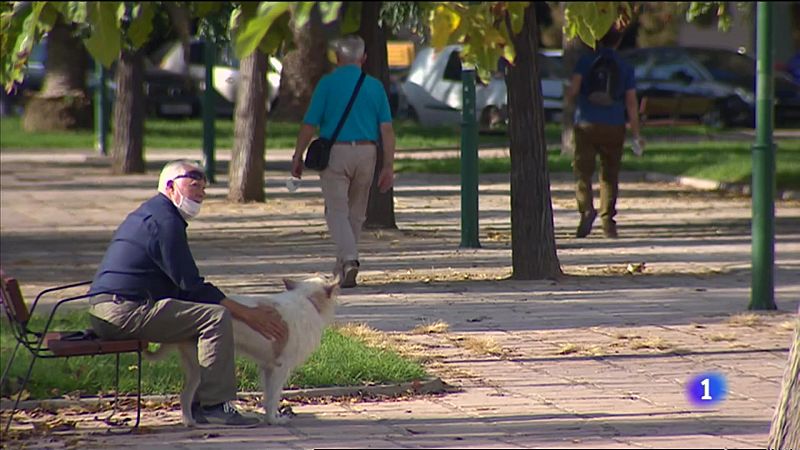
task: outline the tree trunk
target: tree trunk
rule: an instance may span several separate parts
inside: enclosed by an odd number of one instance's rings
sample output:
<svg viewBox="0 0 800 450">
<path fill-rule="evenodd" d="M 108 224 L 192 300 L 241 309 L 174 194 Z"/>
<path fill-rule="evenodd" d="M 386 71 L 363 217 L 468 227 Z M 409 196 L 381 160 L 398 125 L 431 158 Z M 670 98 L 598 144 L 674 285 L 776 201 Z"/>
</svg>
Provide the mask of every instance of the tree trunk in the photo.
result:
<svg viewBox="0 0 800 450">
<path fill-rule="evenodd" d="M 293 30 L 295 49 L 288 52 L 282 62 L 283 66 L 277 103 L 275 109 L 270 112 L 270 116 L 277 120 L 296 121 L 301 120 L 306 111 L 315 87 L 322 76 L 330 71 L 331 65 L 327 58 L 328 42 L 317 6 L 312 9 L 307 25 L 298 30 Z"/>
<path fill-rule="evenodd" d="M 91 129 L 93 121 L 91 100 L 86 89 L 86 76 L 88 61 L 88 56 L 80 39 L 73 37 L 74 26 L 67 25 L 59 18 L 48 35 L 47 48 L 46 73 L 41 91 L 28 99 L 24 111 L 22 125 L 27 132 Z"/>
<path fill-rule="evenodd" d="M 562 39 L 562 43 L 563 53 L 562 58 L 565 75 L 566 75 L 564 89 L 566 90 L 570 82 L 573 70 L 580 56 L 591 49 L 578 38 L 569 39 L 564 32 Z M 574 118 L 576 106 L 574 103 L 564 101 L 563 105 L 562 116 L 561 154 L 573 155 L 575 150 L 574 129 Z M 562 16 L 566 6 L 566 2 L 561 2 Z"/>
<path fill-rule="evenodd" d="M 264 201 L 264 171 L 266 112 L 266 93 L 267 55 L 257 50 L 240 62 L 240 83 L 236 99 L 234 141 L 229 172 L 229 189 L 228 200 L 235 202 Z"/>
<path fill-rule="evenodd" d="M 535 68 L 538 57 L 537 28 L 535 8 L 529 6 L 525 11 L 524 25 L 520 33 L 512 38 L 516 54 L 514 65 L 507 68 L 506 81 L 508 89 L 510 153 L 511 161 L 511 213 L 513 278 L 526 280 L 556 278 L 562 274 L 556 251 L 547 154 L 544 130 L 544 112 L 540 78 Z M 510 31 L 510 18 L 506 19 Z"/>
<path fill-rule="evenodd" d="M 365 41 L 367 59 L 363 68 L 365 72 L 381 81 L 388 97 L 390 84 L 385 30 L 379 25 L 379 13 L 383 2 L 362 2 L 360 29 L 358 33 Z M 364 228 L 377 229 L 397 229 L 395 217 L 393 197 L 393 188 L 382 194 L 377 186 L 379 173 L 383 163 L 383 154 L 380 144 L 379 146 L 375 171 L 369 197 L 366 220 L 364 224 Z"/>
<path fill-rule="evenodd" d="M 800 449 L 800 307 L 796 322 L 794 338 L 783 379 L 780 397 L 773 419 L 767 449 Z"/>
<path fill-rule="evenodd" d="M 123 50 L 117 65 L 116 84 L 117 84 L 116 97 L 114 104 L 112 164 L 112 172 L 116 174 L 145 173 L 145 168 L 143 153 L 143 143 L 145 108 L 145 98 L 143 86 L 144 78 L 144 63 L 141 51 Z"/>
</svg>

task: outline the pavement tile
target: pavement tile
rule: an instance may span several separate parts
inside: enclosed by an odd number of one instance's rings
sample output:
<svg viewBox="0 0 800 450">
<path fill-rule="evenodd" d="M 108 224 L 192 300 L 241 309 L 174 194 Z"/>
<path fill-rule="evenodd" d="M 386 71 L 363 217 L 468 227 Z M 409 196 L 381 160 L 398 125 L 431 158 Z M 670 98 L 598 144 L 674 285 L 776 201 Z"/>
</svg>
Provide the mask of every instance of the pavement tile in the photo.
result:
<svg viewBox="0 0 800 450">
<path fill-rule="evenodd" d="M 363 322 L 380 330 L 404 335 L 415 326 L 441 319 L 451 325 L 444 335 L 408 335 L 412 341 L 431 344 L 430 351 L 443 358 L 435 373 L 464 390 L 456 393 L 388 402 L 314 404 L 292 406 L 297 415 L 289 426 L 225 431 L 187 430 L 177 425 L 177 414 L 146 415 L 144 431 L 134 439 L 69 433 L 26 443 L 29 448 L 62 448 L 77 438 L 85 441 L 84 448 L 200 449 L 323 448 L 728 448 L 759 447 L 766 439 L 786 360 L 788 347 L 793 331 L 781 327 L 798 307 L 800 283 L 793 268 L 800 263 L 800 233 L 792 225 L 800 219 L 800 202 L 777 202 L 775 297 L 784 314 L 762 315 L 755 326 L 733 326 L 730 321 L 733 315 L 745 314 L 750 294 L 750 206 L 749 199 L 693 190 L 674 184 L 624 180 L 619 204 L 621 238 L 612 242 L 594 235 L 582 241 L 571 238 L 575 223 L 573 183 L 568 173 L 551 177 L 559 259 L 567 276 L 560 281 L 475 280 L 476 273 L 506 278 L 512 265 L 508 243 L 489 239 L 488 232 L 503 234 L 509 231 L 508 174 L 481 175 L 481 249 L 459 249 L 459 176 L 398 174 L 394 199 L 399 230 L 368 231 L 363 234 L 363 284 L 341 295 L 338 322 Z M 0 232 L 2 265 L 17 274 L 26 297 L 61 281 L 90 277 L 114 229 L 128 212 L 153 193 L 157 172 L 121 178 L 109 175 L 103 163 L 86 166 L 80 154 L 53 155 L 23 154 L 4 150 L 0 155 Z M 281 290 L 280 277 L 329 271 L 333 248 L 327 236 L 317 174 L 308 174 L 298 192 L 289 195 L 282 186 L 285 173 L 267 170 L 265 204 L 227 204 L 226 173 L 209 189 L 203 215 L 192 223 L 189 234 L 192 248 L 207 279 L 232 292 L 263 293 Z M 693 375 L 712 370 L 725 373 L 732 389 L 728 400 L 712 408 L 696 408 L 685 399 L 684 385 Z M 454 337 L 490 338 L 508 353 L 500 357 L 464 348 Z M 197 152 L 149 152 L 150 164 Z M 648 261 L 644 274 L 622 275 L 630 261 Z M 287 165 L 292 151 L 270 151 L 267 160 Z"/>
</svg>

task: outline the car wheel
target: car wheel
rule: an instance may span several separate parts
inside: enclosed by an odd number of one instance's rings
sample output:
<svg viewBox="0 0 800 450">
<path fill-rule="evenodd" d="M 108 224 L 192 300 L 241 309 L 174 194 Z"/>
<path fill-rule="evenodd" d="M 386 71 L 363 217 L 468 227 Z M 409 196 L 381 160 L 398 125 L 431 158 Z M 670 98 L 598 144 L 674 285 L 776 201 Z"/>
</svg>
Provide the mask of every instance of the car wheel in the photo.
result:
<svg viewBox="0 0 800 450">
<path fill-rule="evenodd" d="M 482 131 L 495 131 L 504 129 L 505 122 L 500 109 L 495 106 L 488 106 L 482 110 L 479 122 L 479 129 Z"/>
<path fill-rule="evenodd" d="M 407 115 L 408 119 L 416 123 L 420 123 L 419 117 L 416 111 L 413 107 L 413 106 L 408 105 Z"/>
<path fill-rule="evenodd" d="M 723 128 L 727 125 L 725 121 L 724 116 L 723 109 L 719 103 L 716 103 L 702 116 L 701 121 L 705 126 L 715 128 Z"/>
</svg>

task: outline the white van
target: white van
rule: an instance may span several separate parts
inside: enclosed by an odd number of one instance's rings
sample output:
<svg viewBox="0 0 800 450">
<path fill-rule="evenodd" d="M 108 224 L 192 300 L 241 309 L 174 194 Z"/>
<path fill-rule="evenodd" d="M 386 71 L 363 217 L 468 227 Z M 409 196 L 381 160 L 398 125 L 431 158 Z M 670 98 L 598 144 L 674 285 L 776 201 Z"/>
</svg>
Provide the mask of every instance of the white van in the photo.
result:
<svg viewBox="0 0 800 450">
<path fill-rule="evenodd" d="M 408 116 L 423 125 L 430 126 L 460 123 L 462 102 L 461 62 L 460 55 L 461 45 L 451 45 L 436 53 L 429 47 L 420 49 L 409 71 L 407 79 L 402 85 L 403 94 L 408 105 Z M 491 129 L 504 124 L 507 120 L 507 89 L 503 74 L 497 70 L 487 85 L 478 80 L 476 87 L 476 109 L 481 130 Z M 559 121 L 562 110 L 564 77 L 563 76 L 559 57 L 542 54 L 540 72 L 546 121 Z"/>
<path fill-rule="evenodd" d="M 201 93 L 205 90 L 205 41 L 196 38 L 189 41 L 189 60 L 188 68 L 184 57 L 181 43 L 177 41 L 168 44 L 158 52 L 160 57 L 159 67 L 164 70 L 176 73 L 187 73 L 196 82 Z M 239 83 L 239 60 L 234 56 L 232 47 L 226 46 L 218 50 L 213 68 L 213 80 L 215 91 L 219 96 L 216 106 L 218 114 L 231 116 L 235 110 L 236 93 Z M 274 108 L 278 95 L 282 67 L 281 62 L 271 55 L 268 59 L 267 88 L 267 112 Z"/>
</svg>

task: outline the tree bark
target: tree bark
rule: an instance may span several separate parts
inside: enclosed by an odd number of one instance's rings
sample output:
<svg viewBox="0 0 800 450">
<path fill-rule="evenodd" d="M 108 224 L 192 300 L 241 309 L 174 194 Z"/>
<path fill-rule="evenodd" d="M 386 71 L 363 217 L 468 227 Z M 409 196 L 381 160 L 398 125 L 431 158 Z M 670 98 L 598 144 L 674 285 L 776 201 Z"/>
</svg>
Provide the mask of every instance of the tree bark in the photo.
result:
<svg viewBox="0 0 800 450">
<path fill-rule="evenodd" d="M 114 132 L 112 154 L 112 172 L 116 174 L 145 173 L 145 168 L 143 153 L 143 143 L 145 108 L 145 97 L 143 88 L 144 76 L 144 64 L 142 51 L 123 50 L 118 61 L 116 79 L 117 87 L 113 115 Z"/>
<path fill-rule="evenodd" d="M 385 30 L 379 25 L 379 14 L 383 2 L 362 2 L 360 27 L 358 33 L 365 41 L 367 59 L 363 68 L 366 73 L 376 78 L 382 82 L 388 97 L 390 80 L 389 73 Z M 375 229 L 397 229 L 395 217 L 393 197 L 393 188 L 382 194 L 377 186 L 379 173 L 383 163 L 383 153 L 379 142 L 378 154 L 375 171 L 369 197 L 366 220 L 364 224 L 364 228 Z"/>
<path fill-rule="evenodd" d="M 86 76 L 88 65 L 88 55 L 80 39 L 73 36 L 74 26 L 68 25 L 59 18 L 48 35 L 47 48 L 46 72 L 41 91 L 28 99 L 24 110 L 22 125 L 27 132 L 91 129 L 93 121 L 91 100 L 88 94 L 86 84 Z"/>
<path fill-rule="evenodd" d="M 328 44 L 321 18 L 316 5 L 312 10 L 307 24 L 300 29 L 293 29 L 295 49 L 288 52 L 282 62 L 283 65 L 277 104 L 274 110 L 270 111 L 270 116 L 278 120 L 295 121 L 301 120 L 306 111 L 315 87 L 322 76 L 330 71 L 331 65 L 327 58 Z"/>
<path fill-rule="evenodd" d="M 240 84 L 237 94 L 235 115 L 234 143 L 229 172 L 229 189 L 228 200 L 235 202 L 264 201 L 264 171 L 266 112 L 266 92 L 267 56 L 258 50 L 240 62 Z"/>
<path fill-rule="evenodd" d="M 794 338 L 783 379 L 781 393 L 773 419 L 767 449 L 800 449 L 800 307 L 796 322 Z"/>
<path fill-rule="evenodd" d="M 563 51 L 562 58 L 565 75 L 565 79 L 564 90 L 566 91 L 571 79 L 573 70 L 580 56 L 591 49 L 578 38 L 571 39 L 567 38 L 566 34 L 562 34 L 562 47 Z M 573 155 L 575 150 L 574 129 L 574 118 L 576 106 L 574 103 L 563 102 L 562 118 L 561 154 Z M 561 2 L 562 16 L 566 6 L 566 2 Z"/>
<path fill-rule="evenodd" d="M 524 24 L 520 33 L 512 38 L 516 54 L 514 65 L 507 68 L 506 79 L 508 91 L 511 172 L 511 213 L 513 278 L 529 280 L 558 278 L 562 273 L 556 251 L 546 144 L 544 132 L 544 112 L 540 78 L 535 67 L 538 56 L 537 27 L 535 8 L 529 6 L 525 11 Z M 508 16 L 506 21 L 510 31 L 510 20 Z"/>
</svg>

